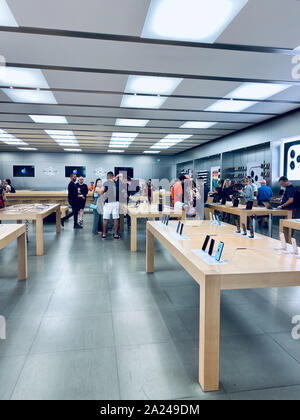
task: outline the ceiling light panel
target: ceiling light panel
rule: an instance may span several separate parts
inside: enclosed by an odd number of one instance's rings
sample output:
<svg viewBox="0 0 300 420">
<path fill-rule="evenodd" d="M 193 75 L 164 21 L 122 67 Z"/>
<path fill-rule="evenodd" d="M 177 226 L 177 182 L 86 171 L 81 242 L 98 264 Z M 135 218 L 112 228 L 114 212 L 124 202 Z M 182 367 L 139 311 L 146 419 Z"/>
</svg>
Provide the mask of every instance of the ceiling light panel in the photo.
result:
<svg viewBox="0 0 300 420">
<path fill-rule="evenodd" d="M 11 89 L 2 89 L 2 90 L 13 102 L 28 103 L 32 103 L 53 104 L 57 104 L 57 102 L 52 92 L 50 91 L 31 90 Z"/>
<path fill-rule="evenodd" d="M 33 148 L 19 147 L 18 148 L 19 150 L 28 151 L 36 151 L 39 149 Z"/>
<path fill-rule="evenodd" d="M 7 0 L 0 0 L 0 26 L 6 26 L 17 27 L 19 26 L 14 17 L 6 1 Z"/>
<path fill-rule="evenodd" d="M 126 151 L 124 150 L 107 150 L 108 153 L 123 153 Z"/>
<path fill-rule="evenodd" d="M 182 40 L 189 41 L 214 43 L 217 39 L 247 3 L 249 0 L 152 0 L 148 12 L 142 34 L 142 37 L 160 39 Z"/>
<path fill-rule="evenodd" d="M 240 112 L 256 104 L 257 104 L 257 102 L 251 101 L 228 100 L 220 100 L 215 103 L 206 109 L 206 111 L 225 112 Z"/>
<path fill-rule="evenodd" d="M 53 124 L 68 124 L 67 118 L 63 116 L 59 116 L 35 115 L 29 115 L 29 116 L 35 123 L 48 124 L 48 123 Z"/>
<path fill-rule="evenodd" d="M 211 127 L 216 124 L 218 123 L 214 122 L 204 122 L 190 121 L 185 123 L 179 128 L 196 129 L 206 129 Z"/>
<path fill-rule="evenodd" d="M 155 77 L 149 76 L 129 76 L 127 84 L 125 89 L 125 93 L 138 93 L 142 94 L 165 95 L 171 95 L 178 86 L 182 81 L 184 79 L 178 78 Z"/>
<path fill-rule="evenodd" d="M 44 88 L 49 89 L 49 86 L 41 70 L 37 69 L 32 69 L 13 67 L 5 67 L 3 71 L 1 71 L 0 76 L 0 84 L 3 86 L 16 87 L 39 88 Z"/>
<path fill-rule="evenodd" d="M 6 144 L 11 145 L 27 145 L 27 143 L 17 138 L 11 134 L 6 132 L 5 130 L 0 129 L 0 141 Z"/>
<path fill-rule="evenodd" d="M 64 146 L 79 146 L 79 144 L 73 132 L 74 131 L 66 130 L 44 130 L 57 144 L 63 147 Z"/>
<path fill-rule="evenodd" d="M 128 119 L 127 119 L 117 119 L 116 122 L 116 126 L 130 126 L 135 127 L 133 126 L 140 127 L 145 127 L 149 122 L 149 120 Z"/>
<path fill-rule="evenodd" d="M 166 100 L 167 98 L 160 97 L 156 96 L 148 96 L 138 95 L 132 96 L 124 95 L 120 106 L 124 108 L 148 108 L 159 109 L 163 104 Z"/>
<path fill-rule="evenodd" d="M 228 98 L 241 99 L 260 100 L 264 100 L 281 92 L 291 87 L 291 85 L 285 84 L 260 83 L 259 83 L 245 83 L 227 95 Z"/>
</svg>

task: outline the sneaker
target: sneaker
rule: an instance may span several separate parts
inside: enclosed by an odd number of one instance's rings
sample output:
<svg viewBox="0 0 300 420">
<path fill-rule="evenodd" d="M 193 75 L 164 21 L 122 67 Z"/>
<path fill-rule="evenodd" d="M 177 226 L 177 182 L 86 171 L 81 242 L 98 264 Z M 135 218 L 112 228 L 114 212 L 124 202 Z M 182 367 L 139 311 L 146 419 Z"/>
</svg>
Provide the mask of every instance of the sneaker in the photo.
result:
<svg viewBox="0 0 300 420">
<path fill-rule="evenodd" d="M 108 237 L 106 235 L 102 235 L 102 239 L 106 240 L 105 239 Z"/>
<path fill-rule="evenodd" d="M 114 239 L 116 240 L 120 240 L 121 239 L 120 235 L 114 235 Z"/>
<path fill-rule="evenodd" d="M 75 229 L 83 229 L 83 227 L 78 224 L 79 225 L 75 225 L 74 228 Z"/>
<path fill-rule="evenodd" d="M 80 220 L 79 223 L 80 226 L 83 226 L 83 220 Z"/>
</svg>

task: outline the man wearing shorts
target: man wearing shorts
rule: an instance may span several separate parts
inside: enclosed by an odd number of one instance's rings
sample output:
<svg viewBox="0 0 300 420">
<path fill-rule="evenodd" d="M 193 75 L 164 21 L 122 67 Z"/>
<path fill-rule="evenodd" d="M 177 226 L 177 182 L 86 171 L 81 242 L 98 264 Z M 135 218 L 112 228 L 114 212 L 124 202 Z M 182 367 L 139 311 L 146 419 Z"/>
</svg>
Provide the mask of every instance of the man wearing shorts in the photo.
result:
<svg viewBox="0 0 300 420">
<path fill-rule="evenodd" d="M 107 181 L 103 184 L 102 191 L 104 201 L 103 214 L 103 218 L 104 222 L 102 239 L 106 239 L 107 233 L 108 224 L 111 214 L 114 221 L 114 239 L 118 240 L 120 237 L 118 233 L 119 219 L 120 208 L 119 197 L 120 196 L 119 191 L 119 177 L 114 177 L 113 172 L 107 172 Z"/>
</svg>

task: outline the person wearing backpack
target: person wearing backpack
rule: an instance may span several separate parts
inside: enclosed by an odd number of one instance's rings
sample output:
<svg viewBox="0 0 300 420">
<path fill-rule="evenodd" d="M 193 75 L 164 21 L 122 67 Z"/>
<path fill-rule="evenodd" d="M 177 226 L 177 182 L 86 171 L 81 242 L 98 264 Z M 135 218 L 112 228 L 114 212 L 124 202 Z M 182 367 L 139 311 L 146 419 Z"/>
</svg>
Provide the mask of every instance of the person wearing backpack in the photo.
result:
<svg viewBox="0 0 300 420">
<path fill-rule="evenodd" d="M 280 186 L 281 185 L 285 190 L 281 201 L 281 205 L 277 207 L 279 209 L 292 210 L 293 212 L 293 216 L 294 218 L 296 214 L 297 204 L 297 199 L 299 203 L 299 199 L 298 197 L 299 193 L 293 185 L 288 179 L 288 178 L 284 176 L 279 179 Z"/>
<path fill-rule="evenodd" d="M 6 193 L 16 193 L 16 191 L 14 187 L 11 183 L 11 180 L 9 179 L 5 179 L 4 182 L 4 188 Z"/>
</svg>

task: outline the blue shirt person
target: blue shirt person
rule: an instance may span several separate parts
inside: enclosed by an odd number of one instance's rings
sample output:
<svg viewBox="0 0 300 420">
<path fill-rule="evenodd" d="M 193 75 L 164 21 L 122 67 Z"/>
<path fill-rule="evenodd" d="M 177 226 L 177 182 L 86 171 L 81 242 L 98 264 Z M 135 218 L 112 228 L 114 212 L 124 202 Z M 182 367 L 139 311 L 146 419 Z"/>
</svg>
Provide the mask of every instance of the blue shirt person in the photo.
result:
<svg viewBox="0 0 300 420">
<path fill-rule="evenodd" d="M 271 199 L 273 195 L 273 192 L 271 188 L 266 185 L 266 180 L 262 180 L 261 182 L 261 186 L 262 187 L 258 188 L 258 197 L 257 195 L 258 204 L 262 206 L 263 202 L 270 202 Z"/>
</svg>

